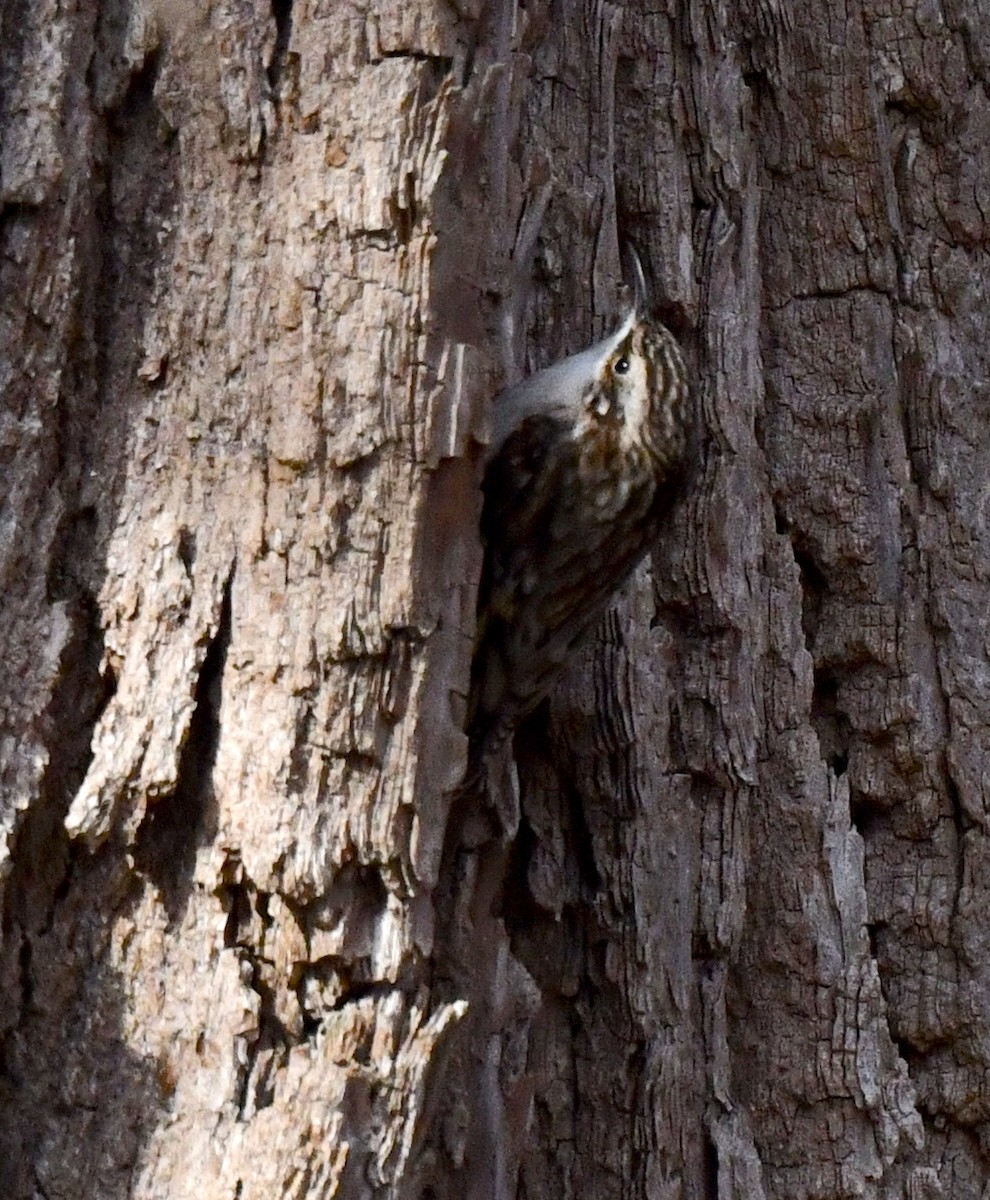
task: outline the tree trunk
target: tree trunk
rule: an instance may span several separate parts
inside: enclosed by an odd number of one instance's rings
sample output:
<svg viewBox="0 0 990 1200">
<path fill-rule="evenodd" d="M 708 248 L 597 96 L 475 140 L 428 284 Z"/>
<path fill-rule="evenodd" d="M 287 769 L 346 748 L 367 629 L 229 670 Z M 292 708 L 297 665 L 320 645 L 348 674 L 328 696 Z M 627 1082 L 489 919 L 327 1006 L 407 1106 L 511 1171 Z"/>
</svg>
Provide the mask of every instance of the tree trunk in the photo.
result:
<svg viewBox="0 0 990 1200">
<path fill-rule="evenodd" d="M 6 0 L 0 12 L 0 437 L 3 461 L 0 638 L 0 1195 L 16 1200 L 293 1198 L 733 1200 L 862 1197 L 981 1200 L 990 1193 L 990 822 L 986 780 L 990 750 L 990 339 L 990 16 L 979 0 L 916 4 L 696 0 L 360 3 Z M 697 431 L 693 476 L 657 545 L 544 707 L 524 725 L 494 795 L 455 799 L 467 756 L 464 723 L 480 556 L 478 483 L 489 401 L 501 386 L 606 332 L 620 313 L 619 246 L 635 242 L 692 367 Z"/>
</svg>

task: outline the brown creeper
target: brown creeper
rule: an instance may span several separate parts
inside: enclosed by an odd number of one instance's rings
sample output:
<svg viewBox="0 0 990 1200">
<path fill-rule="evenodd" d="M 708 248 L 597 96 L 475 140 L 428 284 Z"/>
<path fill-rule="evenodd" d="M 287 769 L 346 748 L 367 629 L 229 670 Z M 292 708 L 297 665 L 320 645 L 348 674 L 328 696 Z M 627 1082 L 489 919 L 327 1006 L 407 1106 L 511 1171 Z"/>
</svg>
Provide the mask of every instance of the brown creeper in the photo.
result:
<svg viewBox="0 0 990 1200">
<path fill-rule="evenodd" d="M 478 631 L 473 667 L 468 729 L 473 770 L 477 770 L 549 692 L 569 655 L 649 548 L 674 497 L 687 445 L 687 377 L 681 353 L 670 331 L 646 315 L 642 285 L 635 306 L 614 334 L 588 349 L 535 374 L 495 398 L 492 439 L 486 464 L 481 530 L 485 552 L 478 604 Z"/>
</svg>

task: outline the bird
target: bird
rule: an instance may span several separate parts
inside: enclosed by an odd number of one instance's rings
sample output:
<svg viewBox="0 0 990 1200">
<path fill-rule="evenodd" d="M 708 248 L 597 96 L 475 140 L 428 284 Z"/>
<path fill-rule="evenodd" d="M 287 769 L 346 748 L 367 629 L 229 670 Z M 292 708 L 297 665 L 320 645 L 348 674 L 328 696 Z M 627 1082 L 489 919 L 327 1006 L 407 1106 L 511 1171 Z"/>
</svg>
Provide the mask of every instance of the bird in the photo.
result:
<svg viewBox="0 0 990 1200">
<path fill-rule="evenodd" d="M 602 615 L 609 602 L 653 544 L 680 487 L 689 440 L 688 375 L 681 349 L 668 327 L 650 315 L 641 263 L 630 247 L 635 298 L 616 331 L 593 346 L 533 374 L 495 397 L 482 485 L 481 538 L 484 546 L 466 728 L 469 748 L 468 779 L 477 778 L 521 722 L 547 696 L 578 645 Z"/>
</svg>

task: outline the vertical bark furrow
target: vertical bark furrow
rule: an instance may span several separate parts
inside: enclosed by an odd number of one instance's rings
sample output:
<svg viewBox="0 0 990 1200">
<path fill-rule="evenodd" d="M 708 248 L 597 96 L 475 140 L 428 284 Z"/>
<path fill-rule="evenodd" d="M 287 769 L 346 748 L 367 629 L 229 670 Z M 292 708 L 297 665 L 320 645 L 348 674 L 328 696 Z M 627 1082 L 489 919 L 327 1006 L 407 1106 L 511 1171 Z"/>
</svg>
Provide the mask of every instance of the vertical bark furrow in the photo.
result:
<svg viewBox="0 0 990 1200">
<path fill-rule="evenodd" d="M 0 15 L 0 933 L 0 1193 L 21 1197 L 451 1197 L 980 1198 L 988 1188 L 990 949 L 987 932 L 988 566 L 988 15 L 976 0 L 942 4 L 587 0 L 189 3 L 7 4 Z M 521 729 L 486 798 L 459 791 L 478 564 L 477 485 L 488 404 L 499 387 L 604 333 L 620 308 L 619 246 L 633 242 L 694 374 L 696 468 L 658 543 L 548 701 Z"/>
</svg>

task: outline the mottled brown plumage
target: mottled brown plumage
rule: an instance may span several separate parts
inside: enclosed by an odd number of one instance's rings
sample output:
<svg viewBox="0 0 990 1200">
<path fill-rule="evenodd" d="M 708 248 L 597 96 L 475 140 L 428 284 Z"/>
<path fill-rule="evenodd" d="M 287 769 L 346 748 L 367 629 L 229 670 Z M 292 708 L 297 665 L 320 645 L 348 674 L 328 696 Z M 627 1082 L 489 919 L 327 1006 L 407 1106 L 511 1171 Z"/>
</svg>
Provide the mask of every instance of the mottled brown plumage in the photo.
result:
<svg viewBox="0 0 990 1200">
<path fill-rule="evenodd" d="M 482 536 L 485 548 L 469 715 L 472 767 L 475 771 L 548 693 L 569 656 L 654 541 L 661 518 L 672 501 L 687 442 L 687 380 L 681 353 L 665 327 L 634 312 L 611 338 L 524 381 L 496 398 L 493 442 L 483 484 Z"/>
</svg>

